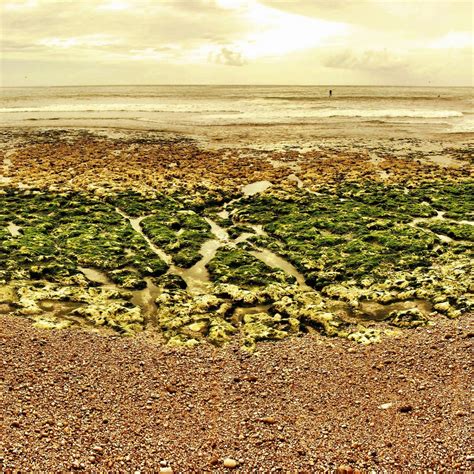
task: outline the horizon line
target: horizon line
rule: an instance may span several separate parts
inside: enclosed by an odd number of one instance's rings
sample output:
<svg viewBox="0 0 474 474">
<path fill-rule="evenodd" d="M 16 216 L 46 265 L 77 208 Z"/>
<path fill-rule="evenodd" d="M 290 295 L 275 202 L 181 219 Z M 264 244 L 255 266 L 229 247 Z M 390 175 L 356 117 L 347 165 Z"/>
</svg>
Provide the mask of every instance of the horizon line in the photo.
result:
<svg viewBox="0 0 474 474">
<path fill-rule="evenodd" d="M 414 85 L 386 84 L 382 85 L 378 84 L 282 84 L 233 84 L 191 83 L 187 84 L 159 83 L 141 84 L 132 83 L 128 84 L 81 84 L 59 85 L 30 85 L 8 86 L 0 85 L 0 89 L 21 88 L 53 88 L 96 87 L 161 87 L 248 87 L 327 87 L 331 88 L 340 87 L 370 87 L 413 88 L 473 88 L 474 84 L 468 85 Z"/>
</svg>

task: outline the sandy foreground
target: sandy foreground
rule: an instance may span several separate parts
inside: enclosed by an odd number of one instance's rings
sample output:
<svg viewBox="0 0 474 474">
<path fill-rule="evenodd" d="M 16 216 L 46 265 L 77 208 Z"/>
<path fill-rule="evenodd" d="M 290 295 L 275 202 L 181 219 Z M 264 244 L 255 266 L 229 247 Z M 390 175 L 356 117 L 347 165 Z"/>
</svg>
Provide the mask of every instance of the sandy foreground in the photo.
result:
<svg viewBox="0 0 474 474">
<path fill-rule="evenodd" d="M 473 317 L 468 315 L 458 320 L 440 319 L 434 327 L 415 329 L 376 345 L 362 346 L 343 340 L 308 335 L 275 343 L 261 343 L 257 353 L 249 356 L 234 345 L 219 349 L 203 346 L 190 350 L 166 348 L 139 338 L 106 337 L 74 330 L 51 331 L 35 329 L 27 320 L 5 316 L 1 317 L 4 388 L 3 393 L 4 414 L 3 470 L 37 472 L 79 470 L 85 471 L 158 472 L 225 472 L 224 461 L 228 457 L 237 462 L 236 470 L 243 472 L 317 472 L 339 468 L 359 471 L 472 470 L 472 407 L 469 393 L 472 377 L 472 355 Z"/>
</svg>

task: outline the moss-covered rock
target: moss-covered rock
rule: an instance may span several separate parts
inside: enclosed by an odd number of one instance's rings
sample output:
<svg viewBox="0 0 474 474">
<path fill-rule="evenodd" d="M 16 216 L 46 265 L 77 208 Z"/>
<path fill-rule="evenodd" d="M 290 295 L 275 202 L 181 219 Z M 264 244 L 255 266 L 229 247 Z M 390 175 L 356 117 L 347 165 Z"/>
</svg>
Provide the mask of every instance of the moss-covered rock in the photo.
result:
<svg viewBox="0 0 474 474">
<path fill-rule="evenodd" d="M 428 318 L 419 310 L 416 307 L 411 309 L 398 311 L 394 311 L 390 313 L 387 319 L 391 325 L 396 326 L 402 328 L 412 328 L 427 325 L 429 322 Z"/>
</svg>

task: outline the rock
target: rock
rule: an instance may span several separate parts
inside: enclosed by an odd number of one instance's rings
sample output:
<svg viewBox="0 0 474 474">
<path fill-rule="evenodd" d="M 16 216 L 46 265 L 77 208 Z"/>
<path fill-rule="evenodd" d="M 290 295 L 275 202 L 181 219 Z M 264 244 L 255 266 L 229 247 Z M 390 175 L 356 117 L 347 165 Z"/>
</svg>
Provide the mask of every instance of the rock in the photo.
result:
<svg viewBox="0 0 474 474">
<path fill-rule="evenodd" d="M 351 474 L 354 472 L 352 468 L 350 466 L 346 465 L 341 465 L 336 469 L 336 473 L 339 474 Z"/>
<path fill-rule="evenodd" d="M 429 322 L 428 318 L 417 308 L 410 308 L 412 309 L 397 311 L 393 311 L 389 314 L 388 319 L 390 325 L 396 326 L 402 328 L 414 328 L 420 326 L 427 325 Z"/>
<path fill-rule="evenodd" d="M 276 424 L 277 422 L 277 421 L 274 417 L 270 416 L 266 417 L 264 417 L 259 419 L 259 421 L 260 421 L 267 424 Z"/>
<path fill-rule="evenodd" d="M 224 467 L 229 468 L 236 468 L 238 464 L 239 463 L 235 460 L 231 458 L 225 458 L 223 462 Z"/>
<path fill-rule="evenodd" d="M 379 406 L 378 408 L 382 410 L 386 410 L 392 407 L 393 405 L 393 403 L 389 402 L 390 403 L 386 403 Z"/>
<path fill-rule="evenodd" d="M 173 469 L 171 467 L 167 466 L 168 467 L 161 467 L 159 471 L 162 474 L 173 474 Z"/>
</svg>

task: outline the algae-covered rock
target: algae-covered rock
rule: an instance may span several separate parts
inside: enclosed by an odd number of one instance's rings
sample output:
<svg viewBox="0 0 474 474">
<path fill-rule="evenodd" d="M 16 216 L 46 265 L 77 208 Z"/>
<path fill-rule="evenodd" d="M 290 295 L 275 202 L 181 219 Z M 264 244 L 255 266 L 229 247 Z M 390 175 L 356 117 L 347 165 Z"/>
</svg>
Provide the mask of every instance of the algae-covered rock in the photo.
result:
<svg viewBox="0 0 474 474">
<path fill-rule="evenodd" d="M 381 338 L 381 331 L 377 329 L 371 328 L 367 328 L 363 326 L 359 326 L 356 330 L 347 335 L 347 338 L 354 341 L 364 345 L 368 345 L 374 343 L 380 342 Z"/>
<path fill-rule="evenodd" d="M 317 331 L 326 336 L 334 337 L 335 336 L 346 337 L 349 324 L 345 322 L 335 314 L 329 312 L 307 309 L 301 311 L 301 315 L 300 319 L 303 326 Z"/>
<path fill-rule="evenodd" d="M 165 274 L 157 279 L 157 283 L 165 289 L 170 291 L 177 290 L 184 290 L 187 286 L 185 280 L 181 276 L 177 275 L 169 274 Z"/>
<path fill-rule="evenodd" d="M 221 248 L 217 251 L 215 257 L 205 266 L 208 268 L 212 281 L 216 283 L 233 284 L 245 288 L 261 287 L 276 282 L 287 282 L 289 278 L 283 271 L 268 266 L 248 252 L 237 248 L 232 248 L 227 246 Z"/>
<path fill-rule="evenodd" d="M 34 321 L 33 326 L 39 329 L 63 329 L 71 326 L 73 322 L 66 320 L 57 318 L 53 316 L 37 316 L 33 318 Z"/>
<path fill-rule="evenodd" d="M 207 338 L 210 343 L 216 346 L 221 346 L 230 341 L 231 336 L 237 332 L 237 329 L 233 325 L 226 321 L 222 318 L 212 318 L 209 328 L 209 330 Z"/>
<path fill-rule="evenodd" d="M 266 313 L 257 313 L 255 314 L 249 314 L 244 316 L 242 331 L 244 338 L 244 345 L 247 349 L 252 348 L 257 341 L 268 340 L 277 340 L 284 339 L 290 335 L 287 331 L 282 330 L 286 325 L 282 320 L 280 315 L 274 315 L 272 316 Z"/>
<path fill-rule="evenodd" d="M 7 303 L 13 303 L 17 301 L 17 296 L 15 291 L 14 288 L 8 285 L 0 285 L 0 304 Z"/>
<path fill-rule="evenodd" d="M 147 286 L 146 281 L 144 281 L 136 271 L 132 271 L 127 269 L 120 269 L 109 272 L 109 274 L 112 281 L 122 287 L 126 289 L 135 290 L 139 290 L 143 289 Z"/>
<path fill-rule="evenodd" d="M 108 326 L 117 331 L 124 334 L 133 334 L 142 330 L 144 321 L 140 308 L 134 306 L 128 303 L 118 302 L 110 302 L 106 303 L 98 303 L 79 308 L 73 311 L 73 314 L 85 317 L 96 326 Z"/>
<path fill-rule="evenodd" d="M 428 318 L 417 308 L 410 308 L 412 309 L 398 311 L 394 311 L 390 313 L 387 319 L 390 325 L 396 326 L 402 328 L 412 328 L 420 326 L 427 325 L 429 322 Z"/>
<path fill-rule="evenodd" d="M 195 339 L 186 336 L 186 335 L 182 334 L 178 334 L 173 336 L 168 339 L 166 344 L 169 346 L 174 347 L 194 347 L 197 345 L 199 345 L 199 341 Z"/>
</svg>

